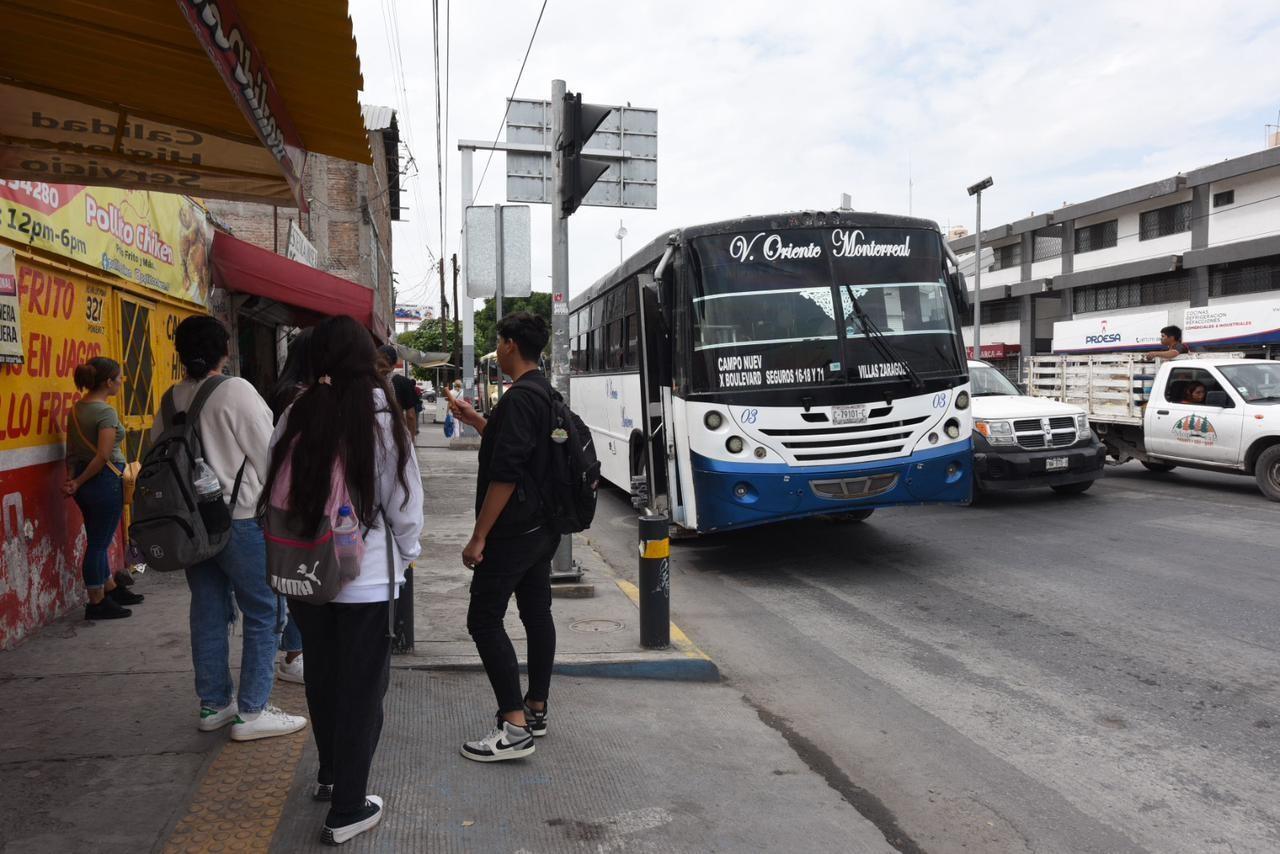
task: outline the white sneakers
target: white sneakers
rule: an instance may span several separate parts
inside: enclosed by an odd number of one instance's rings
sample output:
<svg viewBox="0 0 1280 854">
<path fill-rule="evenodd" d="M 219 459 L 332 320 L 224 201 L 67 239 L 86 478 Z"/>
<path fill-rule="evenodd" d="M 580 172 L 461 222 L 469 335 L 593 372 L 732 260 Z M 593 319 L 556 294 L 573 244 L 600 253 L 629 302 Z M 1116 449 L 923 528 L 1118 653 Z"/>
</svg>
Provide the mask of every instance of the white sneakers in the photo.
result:
<svg viewBox="0 0 1280 854">
<path fill-rule="evenodd" d="M 334 845 L 341 844 L 377 826 L 380 822 L 384 812 L 382 799 L 374 795 L 367 795 L 364 809 L 348 823 L 335 826 L 327 820 L 322 831 L 322 841 Z"/>
<path fill-rule="evenodd" d="M 303 656 L 299 655 L 291 662 L 282 657 L 276 664 L 276 676 L 278 680 L 299 684 L 305 684 L 304 673 Z"/>
<path fill-rule="evenodd" d="M 238 712 L 237 702 L 233 701 L 221 709 L 206 706 L 202 706 L 199 712 L 198 729 L 203 732 L 210 732 L 215 731 L 232 722 L 236 719 Z"/>
<path fill-rule="evenodd" d="M 230 738 L 235 741 L 249 741 L 294 733 L 304 728 L 307 724 L 306 717 L 290 715 L 272 705 L 268 705 L 260 712 L 255 714 L 245 713 L 237 714 L 231 729 Z"/>
<path fill-rule="evenodd" d="M 477 762 L 493 762 L 521 758 L 532 754 L 535 749 L 533 736 L 528 728 L 518 726 L 501 719 L 483 739 L 464 743 L 461 749 L 462 756 Z"/>
</svg>

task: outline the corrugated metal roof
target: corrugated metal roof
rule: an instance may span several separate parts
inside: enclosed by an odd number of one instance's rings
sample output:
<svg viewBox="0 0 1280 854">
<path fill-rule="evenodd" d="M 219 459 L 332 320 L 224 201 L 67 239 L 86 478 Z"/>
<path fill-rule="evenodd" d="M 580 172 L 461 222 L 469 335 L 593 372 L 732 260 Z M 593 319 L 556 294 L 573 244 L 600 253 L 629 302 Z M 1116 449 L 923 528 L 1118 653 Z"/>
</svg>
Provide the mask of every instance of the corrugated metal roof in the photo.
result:
<svg viewBox="0 0 1280 854">
<path fill-rule="evenodd" d="M 390 127 L 396 116 L 394 108 L 374 105 L 364 104 L 361 108 L 363 122 L 366 129 L 371 131 L 384 129 Z"/>
</svg>

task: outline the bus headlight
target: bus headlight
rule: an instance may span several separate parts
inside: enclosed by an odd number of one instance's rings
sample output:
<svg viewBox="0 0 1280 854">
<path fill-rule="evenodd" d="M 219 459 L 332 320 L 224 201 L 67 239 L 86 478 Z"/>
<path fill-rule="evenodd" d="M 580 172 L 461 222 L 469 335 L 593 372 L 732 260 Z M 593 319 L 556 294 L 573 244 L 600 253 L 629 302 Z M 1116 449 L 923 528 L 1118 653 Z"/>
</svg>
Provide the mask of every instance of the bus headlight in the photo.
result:
<svg viewBox="0 0 1280 854">
<path fill-rule="evenodd" d="M 955 408 L 962 411 L 968 409 L 970 402 L 970 396 L 968 392 L 962 389 L 955 397 Z"/>
<path fill-rule="evenodd" d="M 740 454 L 745 448 L 745 442 L 740 436 L 732 436 L 727 439 L 725 446 L 728 451 L 733 454 Z"/>
<path fill-rule="evenodd" d="M 960 438 L 960 422 L 953 418 L 947 421 L 944 426 L 944 431 L 949 438 L 954 440 Z"/>
<path fill-rule="evenodd" d="M 706 413 L 704 417 L 704 424 L 706 428 L 713 431 L 717 430 L 723 425 L 724 421 L 723 417 L 718 411 L 712 410 Z"/>
<path fill-rule="evenodd" d="M 1014 445 L 1015 441 L 1011 423 L 1008 421 L 976 419 L 974 423 L 974 429 L 988 439 L 991 445 Z"/>
</svg>

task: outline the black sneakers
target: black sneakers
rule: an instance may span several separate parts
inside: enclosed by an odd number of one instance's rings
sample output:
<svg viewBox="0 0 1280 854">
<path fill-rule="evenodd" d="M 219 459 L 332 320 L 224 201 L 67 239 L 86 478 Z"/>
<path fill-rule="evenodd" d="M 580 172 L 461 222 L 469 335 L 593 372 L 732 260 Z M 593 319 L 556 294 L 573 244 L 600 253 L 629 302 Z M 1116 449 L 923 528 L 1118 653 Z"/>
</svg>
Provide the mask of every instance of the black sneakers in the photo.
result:
<svg viewBox="0 0 1280 854">
<path fill-rule="evenodd" d="M 132 611 L 123 607 L 108 594 L 98 604 L 90 603 L 85 605 L 85 619 L 92 621 L 128 618 L 132 615 Z"/>
<path fill-rule="evenodd" d="M 106 597 L 112 599 L 118 604 L 122 606 L 130 606 L 140 604 L 146 597 L 142 594 L 135 593 L 121 586 L 117 586 L 106 594 Z"/>
<path fill-rule="evenodd" d="M 332 801 L 334 785 L 332 784 L 317 783 L 312 797 L 314 801 L 327 802 Z"/>
<path fill-rule="evenodd" d="M 536 711 L 529 706 L 526 697 L 524 708 L 525 717 L 528 728 L 532 735 L 536 737 L 542 737 L 546 735 L 548 731 L 548 718 L 549 704 L 544 700 L 542 711 Z"/>
<path fill-rule="evenodd" d="M 355 813 L 335 815 L 331 812 L 325 823 L 321 837 L 323 842 L 334 845 L 341 844 L 377 826 L 381 821 L 383 814 L 383 802 L 380 797 L 368 794 L 364 807 Z"/>
</svg>

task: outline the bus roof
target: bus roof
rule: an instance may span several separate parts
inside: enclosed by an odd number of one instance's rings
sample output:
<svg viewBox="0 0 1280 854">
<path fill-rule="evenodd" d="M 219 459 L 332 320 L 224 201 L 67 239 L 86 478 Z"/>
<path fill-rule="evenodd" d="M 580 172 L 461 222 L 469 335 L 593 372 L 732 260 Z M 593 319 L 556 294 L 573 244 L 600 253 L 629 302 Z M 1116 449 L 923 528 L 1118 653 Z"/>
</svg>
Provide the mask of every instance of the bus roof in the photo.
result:
<svg viewBox="0 0 1280 854">
<path fill-rule="evenodd" d="M 671 240 L 681 243 L 700 237 L 744 231 L 836 226 L 847 227 L 918 228 L 941 233 L 936 221 L 892 214 L 839 210 L 835 211 L 802 211 L 769 215 L 756 215 L 679 228 L 661 234 L 594 283 L 586 291 L 571 299 L 570 310 L 576 310 L 611 289 L 615 285 L 658 261 Z"/>
</svg>

